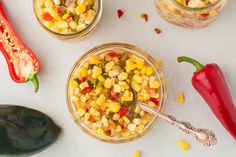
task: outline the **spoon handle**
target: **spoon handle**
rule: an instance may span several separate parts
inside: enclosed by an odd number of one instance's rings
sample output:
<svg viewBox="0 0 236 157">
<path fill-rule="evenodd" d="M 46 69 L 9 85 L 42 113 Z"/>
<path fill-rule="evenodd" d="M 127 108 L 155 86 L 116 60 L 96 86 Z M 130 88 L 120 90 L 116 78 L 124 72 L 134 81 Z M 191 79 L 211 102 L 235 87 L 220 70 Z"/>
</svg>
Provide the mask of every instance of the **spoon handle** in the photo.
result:
<svg viewBox="0 0 236 157">
<path fill-rule="evenodd" d="M 197 141 L 201 144 L 205 146 L 209 146 L 213 145 L 217 143 L 217 140 L 213 131 L 206 129 L 202 129 L 193 127 L 189 122 L 181 121 L 177 120 L 174 116 L 166 114 L 163 114 L 143 103 L 138 103 L 139 106 L 145 111 L 153 114 L 154 115 L 159 117 L 169 124 L 177 126 L 178 128 L 187 134 L 189 134 L 195 137 Z"/>
</svg>

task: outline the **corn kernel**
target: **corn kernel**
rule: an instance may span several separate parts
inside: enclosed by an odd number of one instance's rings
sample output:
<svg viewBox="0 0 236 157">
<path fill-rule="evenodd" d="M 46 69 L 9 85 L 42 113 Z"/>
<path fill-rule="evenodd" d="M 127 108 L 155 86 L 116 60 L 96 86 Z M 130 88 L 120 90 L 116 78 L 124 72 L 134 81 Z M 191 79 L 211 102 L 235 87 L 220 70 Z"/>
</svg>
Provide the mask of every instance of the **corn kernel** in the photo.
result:
<svg viewBox="0 0 236 157">
<path fill-rule="evenodd" d="M 120 110 L 121 106 L 119 103 L 115 102 L 114 102 L 110 104 L 109 107 L 110 108 L 112 112 L 116 113 Z"/>
<path fill-rule="evenodd" d="M 101 74 L 100 76 L 99 74 L 98 79 L 100 82 L 105 82 L 105 80 L 103 76 Z"/>
<path fill-rule="evenodd" d="M 99 112 L 92 107 L 91 109 L 90 107 L 90 111 L 89 111 L 92 116 L 96 116 L 96 117 L 100 116 L 100 112 Z"/>
<path fill-rule="evenodd" d="M 159 81 L 149 81 L 150 88 L 158 89 L 160 86 L 160 85 Z"/>
<path fill-rule="evenodd" d="M 130 122 L 130 120 L 125 116 L 122 118 L 126 124 L 129 124 Z"/>
<path fill-rule="evenodd" d="M 137 83 L 133 81 L 131 83 L 131 87 L 137 92 L 139 92 L 141 90 L 141 86 Z"/>
<path fill-rule="evenodd" d="M 181 150 L 185 151 L 189 149 L 190 145 L 187 141 L 181 139 L 180 141 L 179 139 L 177 143 Z"/>
<path fill-rule="evenodd" d="M 133 78 L 136 83 L 143 83 L 143 78 L 139 75 L 135 74 L 133 77 Z"/>
<path fill-rule="evenodd" d="M 136 106 L 134 112 L 136 113 L 140 113 L 141 109 L 139 106 Z"/>
<path fill-rule="evenodd" d="M 86 111 L 84 109 L 80 108 L 78 109 L 78 113 L 80 117 L 84 115 Z"/>
<path fill-rule="evenodd" d="M 94 66 L 92 71 L 94 76 L 96 77 L 102 74 L 102 69 L 100 67 L 96 66 Z"/>
<path fill-rule="evenodd" d="M 84 117 L 87 122 L 90 118 L 90 114 L 89 113 L 85 113 Z"/>
<path fill-rule="evenodd" d="M 136 127 L 136 131 L 140 133 L 141 132 L 143 131 L 144 127 L 144 125 L 139 125 Z"/>
<path fill-rule="evenodd" d="M 112 70 L 108 72 L 109 76 L 110 77 L 114 77 L 118 75 L 119 73 L 120 72 L 116 70 Z"/>
<path fill-rule="evenodd" d="M 141 157 L 141 153 L 138 151 L 137 151 L 133 153 L 133 157 Z"/>
<path fill-rule="evenodd" d="M 57 25 L 59 29 L 65 29 L 69 27 L 68 23 L 65 21 L 62 20 L 58 21 Z"/>
<path fill-rule="evenodd" d="M 136 67 L 136 63 L 135 65 L 131 59 L 128 59 L 126 62 L 126 67 L 130 70 L 134 70 Z"/>
<path fill-rule="evenodd" d="M 49 0 L 45 0 L 44 5 L 46 8 L 53 7 L 53 2 Z"/>
<path fill-rule="evenodd" d="M 110 89 L 112 87 L 113 83 L 112 79 L 108 78 L 107 78 L 104 83 L 104 87 L 108 89 Z"/>
<path fill-rule="evenodd" d="M 136 125 L 134 124 L 129 124 L 128 126 L 128 130 L 131 130 L 129 131 L 134 132 L 136 129 Z"/>
<path fill-rule="evenodd" d="M 132 101 L 133 101 L 133 96 L 122 96 L 121 99 L 121 101 L 125 102 Z"/>
<path fill-rule="evenodd" d="M 74 88 L 78 87 L 78 82 L 74 80 L 70 80 L 69 85 L 71 89 L 76 89 Z"/>
<path fill-rule="evenodd" d="M 69 25 L 72 30 L 75 30 L 77 26 L 77 23 L 75 21 L 71 21 L 70 20 Z"/>
<path fill-rule="evenodd" d="M 119 125 L 117 125 L 115 131 L 117 132 L 121 132 L 122 130 L 121 126 Z"/>
<path fill-rule="evenodd" d="M 144 67 L 145 63 L 146 62 L 142 59 L 139 59 L 137 63 L 136 61 L 136 68 L 140 70 Z"/>
<path fill-rule="evenodd" d="M 106 70 L 108 70 L 108 71 L 112 69 L 115 64 L 114 61 L 111 61 L 105 65 Z"/>
<path fill-rule="evenodd" d="M 210 16 L 213 17 L 217 15 L 218 14 L 215 10 L 211 10 L 209 13 Z"/>
<path fill-rule="evenodd" d="M 143 95 L 144 102 L 145 101 L 150 99 L 150 95 L 148 93 L 146 93 L 144 94 Z"/>
<path fill-rule="evenodd" d="M 115 84 L 114 87 L 114 91 L 115 93 L 119 93 L 121 91 L 121 87 L 117 84 Z"/>
<path fill-rule="evenodd" d="M 104 103 L 106 99 L 106 97 L 102 94 L 101 94 L 96 101 L 96 103 L 100 106 L 102 106 Z"/>
<path fill-rule="evenodd" d="M 128 86 L 126 85 L 128 84 L 124 81 L 119 81 L 118 84 L 122 87 Z"/>
<path fill-rule="evenodd" d="M 87 76 L 88 69 L 86 67 L 82 67 L 79 72 L 81 77 L 83 77 Z"/>
<path fill-rule="evenodd" d="M 179 103 L 184 103 L 185 102 L 185 98 L 184 93 L 180 92 L 182 93 L 178 93 L 176 96 L 176 101 Z"/>
<path fill-rule="evenodd" d="M 130 136 L 131 135 L 130 131 L 125 131 L 123 134 L 124 137 Z"/>
<path fill-rule="evenodd" d="M 148 106 L 152 107 L 153 108 L 157 107 L 156 106 L 156 104 L 150 101 L 148 104 Z"/>
<path fill-rule="evenodd" d="M 116 121 L 120 119 L 120 118 L 119 114 L 114 114 L 112 118 L 115 122 Z"/>
<path fill-rule="evenodd" d="M 147 68 L 148 67 L 144 67 L 141 69 L 141 73 L 142 75 L 146 74 Z"/>
<path fill-rule="evenodd" d="M 104 135 L 104 130 L 102 128 L 98 128 L 97 133 L 102 135 L 103 133 Z"/>
<path fill-rule="evenodd" d="M 91 55 L 89 59 L 89 63 L 92 64 L 98 64 L 99 62 L 99 56 Z"/>
<path fill-rule="evenodd" d="M 147 69 L 146 74 L 147 76 L 151 76 L 153 73 L 153 68 L 149 66 Z"/>
<path fill-rule="evenodd" d="M 88 83 L 86 82 L 82 82 L 80 85 L 80 89 L 82 90 L 87 87 L 89 87 Z"/>
<path fill-rule="evenodd" d="M 86 6 L 87 5 L 82 4 L 78 5 L 75 9 L 75 10 L 77 14 L 78 15 L 79 15 L 85 12 L 86 10 Z"/>
<path fill-rule="evenodd" d="M 122 72 L 118 75 L 118 79 L 121 81 L 126 80 L 128 78 L 128 74 L 126 72 Z"/>
</svg>

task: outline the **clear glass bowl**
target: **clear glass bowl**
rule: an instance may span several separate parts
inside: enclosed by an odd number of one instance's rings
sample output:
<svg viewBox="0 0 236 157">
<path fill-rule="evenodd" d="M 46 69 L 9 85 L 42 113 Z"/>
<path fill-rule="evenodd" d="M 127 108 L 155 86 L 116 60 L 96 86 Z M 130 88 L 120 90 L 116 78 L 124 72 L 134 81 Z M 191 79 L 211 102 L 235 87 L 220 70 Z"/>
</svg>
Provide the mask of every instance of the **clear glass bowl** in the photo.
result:
<svg viewBox="0 0 236 157">
<path fill-rule="evenodd" d="M 66 33 L 62 33 L 53 31 L 43 24 L 43 21 L 41 17 L 40 16 L 40 1 L 42 0 L 33 0 L 33 6 L 35 15 L 37 19 L 37 20 L 42 28 L 48 33 L 52 35 L 52 36 L 62 40 L 75 38 L 78 39 L 82 39 L 92 32 L 96 28 L 100 21 L 102 16 L 103 8 L 103 0 L 97 0 L 97 5 L 96 3 L 97 9 L 96 15 L 91 23 L 84 29 L 78 32 Z"/>
<path fill-rule="evenodd" d="M 165 99 L 166 97 L 166 88 L 165 84 L 166 84 L 162 73 L 159 68 L 157 60 L 152 57 L 147 53 L 143 50 L 135 46 L 123 43 L 109 43 L 101 45 L 95 47 L 88 51 L 83 55 L 79 58 L 72 68 L 71 72 L 69 74 L 66 86 L 66 95 L 68 107 L 69 111 L 73 118 L 75 122 L 85 133 L 98 140 L 110 143 L 120 143 L 129 142 L 136 139 L 141 137 L 151 130 L 158 118 L 154 116 L 153 117 L 150 121 L 145 127 L 141 133 L 137 133 L 133 135 L 131 135 L 127 137 L 111 137 L 100 135 L 91 130 L 87 125 L 83 123 L 78 114 L 76 110 L 75 106 L 72 101 L 69 92 L 69 82 L 73 77 L 77 71 L 85 61 L 87 61 L 90 55 L 99 54 L 104 52 L 105 51 L 113 49 L 120 49 L 127 50 L 132 53 L 138 56 L 143 58 L 150 66 L 152 66 L 155 72 L 157 79 L 160 83 L 160 97 L 159 104 L 157 110 L 161 112 L 163 108 Z"/>
<path fill-rule="evenodd" d="M 198 29 L 206 27 L 214 21 L 221 12 L 226 5 L 227 4 L 227 0 L 219 0 L 212 4 L 202 8 L 193 8 L 187 7 L 179 3 L 175 0 L 154 0 L 154 3 L 158 13 L 166 20 L 169 22 L 182 27 L 193 29 Z"/>
</svg>

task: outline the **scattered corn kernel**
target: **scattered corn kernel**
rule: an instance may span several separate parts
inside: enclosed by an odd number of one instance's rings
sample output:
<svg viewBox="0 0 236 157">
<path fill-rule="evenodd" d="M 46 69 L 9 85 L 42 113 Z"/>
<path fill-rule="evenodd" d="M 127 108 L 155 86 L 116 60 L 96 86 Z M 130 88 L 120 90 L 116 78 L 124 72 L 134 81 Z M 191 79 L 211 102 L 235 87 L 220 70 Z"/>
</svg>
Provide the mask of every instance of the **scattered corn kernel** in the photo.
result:
<svg viewBox="0 0 236 157">
<path fill-rule="evenodd" d="M 185 151 L 189 149 L 190 145 L 188 142 L 182 139 L 180 139 L 180 141 L 179 139 L 177 143 L 181 150 Z"/>
<path fill-rule="evenodd" d="M 133 157 L 141 157 L 141 153 L 139 151 L 135 151 L 133 154 Z"/>
<path fill-rule="evenodd" d="M 185 102 L 185 98 L 184 93 L 181 92 L 177 94 L 176 97 L 176 101 L 179 103 L 184 103 Z"/>
</svg>

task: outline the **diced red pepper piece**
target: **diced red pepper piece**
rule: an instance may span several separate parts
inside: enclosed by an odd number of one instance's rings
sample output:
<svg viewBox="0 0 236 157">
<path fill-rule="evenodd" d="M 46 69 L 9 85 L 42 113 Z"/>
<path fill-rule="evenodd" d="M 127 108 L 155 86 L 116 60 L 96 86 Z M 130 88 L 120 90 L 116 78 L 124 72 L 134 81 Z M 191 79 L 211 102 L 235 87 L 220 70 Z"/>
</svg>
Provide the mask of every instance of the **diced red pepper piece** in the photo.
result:
<svg viewBox="0 0 236 157">
<path fill-rule="evenodd" d="M 202 16 L 206 18 L 209 16 L 209 13 L 203 13 Z"/>
<path fill-rule="evenodd" d="M 60 6 L 58 6 L 57 9 L 57 13 L 61 14 L 62 12 L 62 10 Z"/>
<path fill-rule="evenodd" d="M 111 130 L 110 129 L 105 132 L 109 135 L 111 135 Z"/>
<path fill-rule="evenodd" d="M 53 17 L 47 12 L 45 13 L 44 13 L 42 18 L 47 21 L 52 21 L 53 19 Z"/>
<path fill-rule="evenodd" d="M 109 51 L 108 56 L 112 57 L 116 57 L 120 56 L 118 53 L 114 52 L 110 52 Z"/>
<path fill-rule="evenodd" d="M 83 94 L 85 94 L 89 92 L 90 91 L 90 87 L 86 87 L 80 92 Z"/>
<path fill-rule="evenodd" d="M 129 110 L 127 107 L 122 107 L 118 112 L 119 116 L 122 117 L 126 115 Z"/>
<path fill-rule="evenodd" d="M 149 19 L 149 18 L 148 14 L 144 13 L 139 16 L 144 19 L 146 23 Z"/>
<path fill-rule="evenodd" d="M 111 100 L 113 101 L 117 101 L 119 97 L 119 93 L 112 93 L 111 96 Z"/>
<path fill-rule="evenodd" d="M 120 18 L 124 15 L 124 11 L 120 9 L 117 10 L 118 18 Z"/>
<path fill-rule="evenodd" d="M 191 0 L 186 0 L 186 6 L 188 6 L 188 5 L 190 1 Z"/>
<path fill-rule="evenodd" d="M 160 104 L 159 103 L 159 100 L 155 98 L 152 97 L 148 100 L 154 103 L 156 105 Z"/>
<path fill-rule="evenodd" d="M 86 81 L 86 77 L 83 77 L 79 80 L 82 82 Z"/>
</svg>

